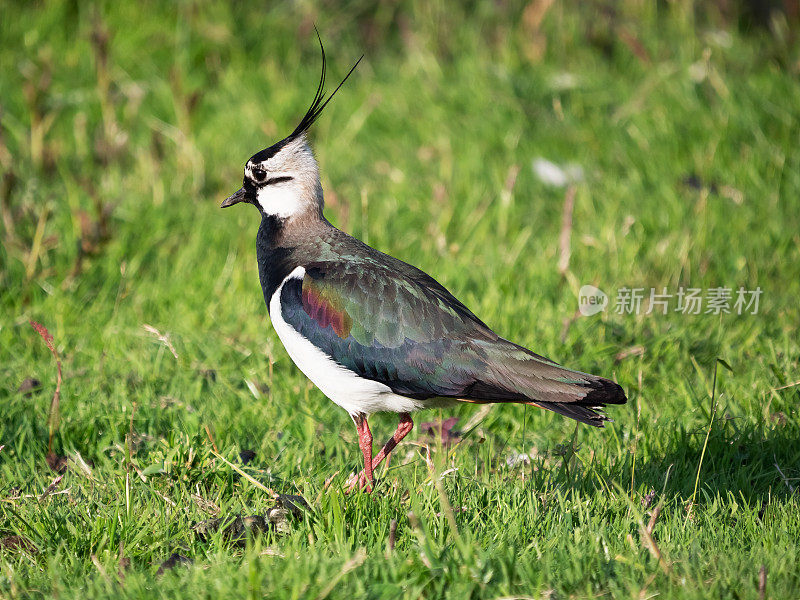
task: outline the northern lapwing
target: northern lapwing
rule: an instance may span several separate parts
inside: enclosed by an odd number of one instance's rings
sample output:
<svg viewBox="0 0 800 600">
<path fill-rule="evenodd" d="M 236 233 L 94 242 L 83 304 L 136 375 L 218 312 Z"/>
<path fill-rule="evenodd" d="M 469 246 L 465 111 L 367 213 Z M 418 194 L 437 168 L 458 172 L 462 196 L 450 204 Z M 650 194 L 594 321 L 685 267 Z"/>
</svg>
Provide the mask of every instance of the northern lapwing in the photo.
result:
<svg viewBox="0 0 800 600">
<path fill-rule="evenodd" d="M 618 384 L 607 379 L 568 369 L 496 334 L 435 279 L 415 267 L 372 248 L 331 225 L 323 215 L 323 193 L 317 164 L 305 134 L 357 65 L 358 61 L 331 95 L 325 97 L 325 52 L 322 48 L 322 74 L 311 106 L 289 136 L 250 157 L 244 168 L 243 186 L 221 204 L 225 208 L 244 201 L 257 207 L 261 217 L 256 243 L 260 283 L 272 324 L 293 362 L 325 395 L 348 412 L 355 423 L 365 468 L 351 483 L 371 492 L 374 484 L 373 471 L 413 428 L 412 411 L 457 402 L 531 404 L 600 428 L 608 419 L 602 410 L 605 405 L 626 403 L 625 393 Z M 367 420 L 369 415 L 384 411 L 399 413 L 399 427 L 376 456 L 372 456 L 372 437 Z"/>
</svg>

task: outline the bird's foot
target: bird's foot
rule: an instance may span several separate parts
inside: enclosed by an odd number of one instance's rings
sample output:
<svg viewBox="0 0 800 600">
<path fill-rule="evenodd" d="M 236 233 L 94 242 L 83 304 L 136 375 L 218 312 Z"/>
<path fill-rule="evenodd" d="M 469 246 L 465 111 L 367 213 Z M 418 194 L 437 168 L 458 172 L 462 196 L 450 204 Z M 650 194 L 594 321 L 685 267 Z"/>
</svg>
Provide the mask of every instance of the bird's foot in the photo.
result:
<svg viewBox="0 0 800 600">
<path fill-rule="evenodd" d="M 370 494 L 373 490 L 373 482 L 368 479 L 364 470 L 363 469 L 360 473 L 351 475 L 345 483 L 346 488 L 345 493 L 350 495 L 356 487 Z"/>
</svg>

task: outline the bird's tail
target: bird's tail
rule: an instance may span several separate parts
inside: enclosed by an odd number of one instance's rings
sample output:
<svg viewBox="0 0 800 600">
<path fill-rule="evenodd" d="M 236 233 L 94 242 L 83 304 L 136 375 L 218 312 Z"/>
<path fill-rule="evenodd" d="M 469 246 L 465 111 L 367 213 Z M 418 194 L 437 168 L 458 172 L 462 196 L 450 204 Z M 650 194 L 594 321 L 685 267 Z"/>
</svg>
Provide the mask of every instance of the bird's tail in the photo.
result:
<svg viewBox="0 0 800 600">
<path fill-rule="evenodd" d="M 570 402 L 552 402 L 534 401 L 530 404 L 558 413 L 583 423 L 598 427 L 603 427 L 605 421 L 614 421 L 606 416 L 603 409 L 609 404 L 623 404 L 628 400 L 621 386 L 610 380 L 596 376 L 586 376 L 591 378 L 588 385 L 589 389 L 585 396 L 577 398 Z M 579 383 L 576 396 L 588 387 Z"/>
<path fill-rule="evenodd" d="M 482 349 L 486 355 L 485 369 L 469 388 L 464 400 L 475 402 L 510 402 L 534 405 L 555 412 L 583 423 L 598 427 L 611 420 L 603 412 L 604 407 L 611 404 L 623 404 L 628 400 L 621 386 L 609 379 L 565 368 L 522 347 L 504 341 Z"/>
</svg>

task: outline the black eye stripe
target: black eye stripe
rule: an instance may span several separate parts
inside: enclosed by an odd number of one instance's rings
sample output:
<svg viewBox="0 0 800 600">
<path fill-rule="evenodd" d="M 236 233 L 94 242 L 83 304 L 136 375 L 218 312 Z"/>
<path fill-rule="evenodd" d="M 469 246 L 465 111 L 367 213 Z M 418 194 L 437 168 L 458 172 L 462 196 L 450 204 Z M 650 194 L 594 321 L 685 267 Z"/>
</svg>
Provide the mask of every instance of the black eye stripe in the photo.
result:
<svg viewBox="0 0 800 600">
<path fill-rule="evenodd" d="M 267 185 L 275 184 L 292 180 L 294 178 L 290 176 L 281 176 L 279 177 L 272 178 L 267 180 L 264 184 Z"/>
</svg>

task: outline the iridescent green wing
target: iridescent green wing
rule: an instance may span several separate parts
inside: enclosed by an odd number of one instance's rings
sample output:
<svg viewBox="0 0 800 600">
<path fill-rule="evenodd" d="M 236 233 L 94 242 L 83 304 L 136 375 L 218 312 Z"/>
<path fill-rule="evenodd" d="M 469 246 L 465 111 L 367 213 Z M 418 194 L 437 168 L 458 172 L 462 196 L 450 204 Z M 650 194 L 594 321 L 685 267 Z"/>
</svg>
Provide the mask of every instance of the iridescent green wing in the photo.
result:
<svg viewBox="0 0 800 600">
<path fill-rule="evenodd" d="M 601 425 L 605 418 L 597 409 L 608 403 L 623 403 L 625 394 L 617 384 L 603 378 L 567 369 L 524 348 L 500 338 L 437 282 L 419 270 L 399 262 L 375 262 L 362 260 L 343 263 L 307 265 L 304 278 L 287 281 L 281 293 L 281 307 L 283 319 L 339 364 L 362 377 L 383 383 L 395 393 L 416 398 L 446 397 L 479 402 L 528 402 L 593 425 Z"/>
</svg>

